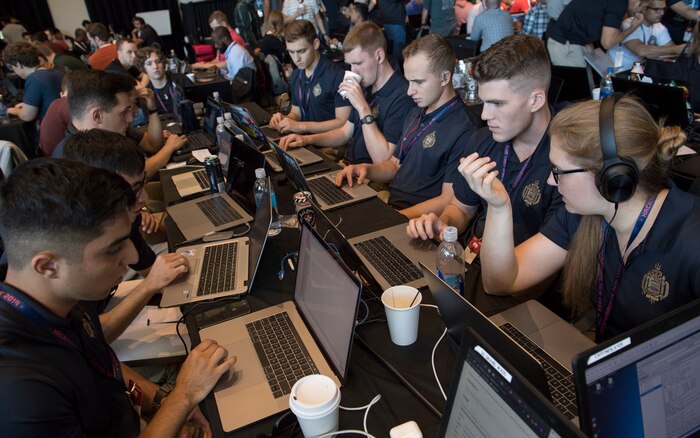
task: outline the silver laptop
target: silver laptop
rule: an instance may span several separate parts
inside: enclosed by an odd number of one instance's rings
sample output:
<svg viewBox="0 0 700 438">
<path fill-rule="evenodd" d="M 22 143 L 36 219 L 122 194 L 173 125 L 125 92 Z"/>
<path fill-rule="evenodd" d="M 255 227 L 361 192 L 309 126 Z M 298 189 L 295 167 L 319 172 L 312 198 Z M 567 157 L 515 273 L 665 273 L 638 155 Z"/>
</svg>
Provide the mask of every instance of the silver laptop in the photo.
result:
<svg viewBox="0 0 700 438">
<path fill-rule="evenodd" d="M 572 358 L 580 352 L 592 347 L 596 344 L 575 328 L 535 300 L 531 300 L 487 318 L 491 323 L 508 337 L 500 337 L 512 342 L 500 342 L 500 350 L 508 350 L 508 355 L 503 351 L 503 356 L 513 356 L 521 348 L 544 369 L 548 392 L 554 405 L 568 418 L 575 421 L 578 414 L 571 370 Z M 468 324 L 474 324 L 474 319 L 487 319 L 473 305 L 438 278 L 433 269 L 421 264 L 422 272 L 428 282 L 428 286 L 452 337 L 460 337 Z M 522 373 L 529 377 L 534 372 L 523 372 L 525 362 L 518 360 Z"/>
<path fill-rule="evenodd" d="M 205 168 L 201 168 L 188 172 L 172 176 L 172 180 L 179 195 L 183 197 L 206 191 L 210 189 L 210 184 Z M 222 167 L 223 174 L 228 177 L 228 166 L 231 153 L 232 143 L 232 138 L 231 133 L 225 130 L 219 148 L 218 158 Z"/>
<path fill-rule="evenodd" d="M 250 236 L 226 240 L 219 242 L 196 245 L 179 248 L 177 252 L 187 258 L 190 268 L 187 276 L 182 280 L 166 286 L 163 291 L 160 307 L 173 307 L 193 302 L 243 294 L 250 290 L 267 238 L 272 219 L 272 208 L 269 193 L 265 193 L 256 214 L 256 218 L 251 227 Z"/>
<path fill-rule="evenodd" d="M 307 191 L 311 192 L 317 204 L 323 210 L 328 210 L 355 203 L 365 199 L 368 199 L 376 196 L 377 192 L 365 184 L 351 187 L 344 185 L 338 188 L 335 183 L 336 176 L 340 171 L 330 172 L 306 178 L 297 160 L 288 152 L 284 150 L 275 143 L 270 142 L 286 174 L 291 180 L 296 189 L 300 191 Z"/>
<path fill-rule="evenodd" d="M 224 376 L 214 388 L 213 393 L 223 430 L 229 432 L 283 411 L 289 408 L 289 393 L 295 382 L 305 375 L 320 373 L 330 377 L 340 386 L 344 383 L 347 375 L 356 317 L 361 291 L 361 284 L 333 251 L 328 247 L 314 230 L 305 223 L 302 227 L 298 267 L 293 300 L 231 320 L 219 323 L 201 330 L 199 334 L 201 339 L 212 339 L 238 357 L 234 372 Z M 281 372 L 281 368 L 273 365 L 283 360 L 275 356 L 275 350 L 286 352 L 297 350 L 297 366 L 293 374 Z M 277 347 L 276 342 L 292 343 L 291 347 Z"/>
</svg>

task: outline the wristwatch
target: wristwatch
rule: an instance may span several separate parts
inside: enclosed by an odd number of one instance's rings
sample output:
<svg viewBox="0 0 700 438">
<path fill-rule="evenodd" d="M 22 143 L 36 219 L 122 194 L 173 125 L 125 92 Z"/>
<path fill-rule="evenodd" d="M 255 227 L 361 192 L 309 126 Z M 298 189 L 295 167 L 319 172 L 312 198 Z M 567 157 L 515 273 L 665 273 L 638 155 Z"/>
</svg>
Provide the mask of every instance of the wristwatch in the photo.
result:
<svg viewBox="0 0 700 438">
<path fill-rule="evenodd" d="M 173 386 L 169 384 L 165 384 L 160 386 L 153 398 L 151 406 L 151 414 L 155 414 L 159 409 L 163 399 L 173 390 Z"/>
<path fill-rule="evenodd" d="M 369 125 L 375 122 L 376 121 L 375 117 L 371 115 L 366 115 L 368 116 L 363 117 L 360 122 L 364 125 Z"/>
</svg>

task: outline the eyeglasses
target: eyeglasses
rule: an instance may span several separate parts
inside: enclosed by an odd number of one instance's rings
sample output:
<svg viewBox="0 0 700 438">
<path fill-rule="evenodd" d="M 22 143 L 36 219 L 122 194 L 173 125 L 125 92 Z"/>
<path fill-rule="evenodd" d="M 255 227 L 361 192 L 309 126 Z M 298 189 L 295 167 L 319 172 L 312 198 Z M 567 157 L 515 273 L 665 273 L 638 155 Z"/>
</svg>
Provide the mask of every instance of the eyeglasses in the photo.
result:
<svg viewBox="0 0 700 438">
<path fill-rule="evenodd" d="M 559 184 L 559 176 L 569 174 L 575 173 L 588 172 L 588 169 L 581 168 L 566 170 L 562 170 L 554 166 L 551 166 L 551 171 L 556 184 Z"/>
</svg>

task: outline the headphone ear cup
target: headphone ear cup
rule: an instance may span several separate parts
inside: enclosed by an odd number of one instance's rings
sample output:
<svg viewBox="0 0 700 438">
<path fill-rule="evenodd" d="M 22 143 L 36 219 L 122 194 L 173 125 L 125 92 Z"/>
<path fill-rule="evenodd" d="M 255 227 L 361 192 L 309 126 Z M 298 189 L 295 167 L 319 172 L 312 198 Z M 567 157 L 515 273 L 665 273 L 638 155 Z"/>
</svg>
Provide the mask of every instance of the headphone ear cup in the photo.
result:
<svg viewBox="0 0 700 438">
<path fill-rule="evenodd" d="M 597 188 L 601 195 L 608 201 L 612 203 L 621 203 L 630 199 L 635 193 L 639 178 L 638 170 L 636 165 L 632 160 L 622 157 L 617 157 L 605 161 L 603 167 L 596 175 L 596 182 Z"/>
</svg>

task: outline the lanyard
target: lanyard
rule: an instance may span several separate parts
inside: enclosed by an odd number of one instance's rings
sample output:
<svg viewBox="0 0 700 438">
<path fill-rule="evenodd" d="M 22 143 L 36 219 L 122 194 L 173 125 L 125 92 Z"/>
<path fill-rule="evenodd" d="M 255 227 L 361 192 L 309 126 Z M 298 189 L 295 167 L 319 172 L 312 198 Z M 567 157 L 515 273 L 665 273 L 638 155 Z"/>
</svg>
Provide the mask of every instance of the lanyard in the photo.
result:
<svg viewBox="0 0 700 438">
<path fill-rule="evenodd" d="M 399 153 L 399 163 L 400 165 L 414 144 L 422 135 L 428 129 L 459 102 L 459 96 L 455 96 L 449 101 L 449 105 L 445 106 L 436 114 L 432 118 L 419 132 L 415 134 L 408 145 L 405 145 L 406 141 L 420 125 L 420 121 L 424 116 L 427 109 L 420 111 L 416 118 L 409 125 L 409 129 L 414 122 L 418 121 L 414 127 L 408 131 L 402 140 Z"/>
<path fill-rule="evenodd" d="M 321 61 L 319 60 L 311 76 L 308 80 L 309 85 L 306 91 L 305 99 L 303 93 L 304 75 L 305 77 L 304 69 L 299 69 L 298 78 L 298 86 L 297 88 L 300 105 L 302 120 L 306 120 L 306 114 L 311 92 L 312 87 L 312 83 L 315 75 L 315 71 Z"/>
<path fill-rule="evenodd" d="M 536 151 L 528 157 L 528 158 L 518 174 L 515 180 L 508 190 L 509 196 L 513 194 L 521 182 L 528 168 L 529 168 L 530 162 Z M 502 163 L 501 171 L 499 177 L 501 181 L 505 186 L 505 181 L 507 165 L 512 145 L 512 143 L 510 142 L 506 144 L 503 158 Z"/>
<path fill-rule="evenodd" d="M 86 360 L 90 366 L 104 376 L 109 378 L 113 378 L 119 382 L 122 387 L 125 387 L 124 380 L 119 361 L 114 352 L 106 343 L 103 344 L 105 351 L 109 354 L 112 365 L 112 371 L 107 370 L 98 360 L 79 348 L 77 344 L 63 331 L 59 328 L 52 326 L 44 317 L 31 307 L 25 303 L 23 299 L 7 291 L 0 290 L 0 298 L 6 302 L 37 325 L 52 335 L 60 341 L 68 345 L 78 351 Z"/>
<path fill-rule="evenodd" d="M 175 86 L 174 83 L 170 82 L 170 85 L 168 94 L 169 94 L 171 98 L 171 102 L 173 102 L 173 111 L 170 112 L 175 112 L 176 108 L 175 107 L 175 101 L 174 90 Z M 162 101 L 158 92 L 154 86 L 154 93 L 160 105 L 163 109 L 164 112 L 169 112 L 163 101 Z"/>
<path fill-rule="evenodd" d="M 604 284 L 605 255 L 606 251 L 608 231 L 611 227 L 604 221 L 603 234 L 603 244 L 599 259 L 600 268 L 597 283 L 598 287 L 596 309 L 597 313 L 596 315 L 597 337 L 601 337 L 605 333 L 613 305 L 616 292 L 619 286 L 624 261 L 621 262 L 617 269 L 606 305 L 603 298 Z M 656 196 L 649 196 L 640 213 L 624 250 L 623 255 L 638 235 L 650 213 L 656 200 Z"/>
</svg>

